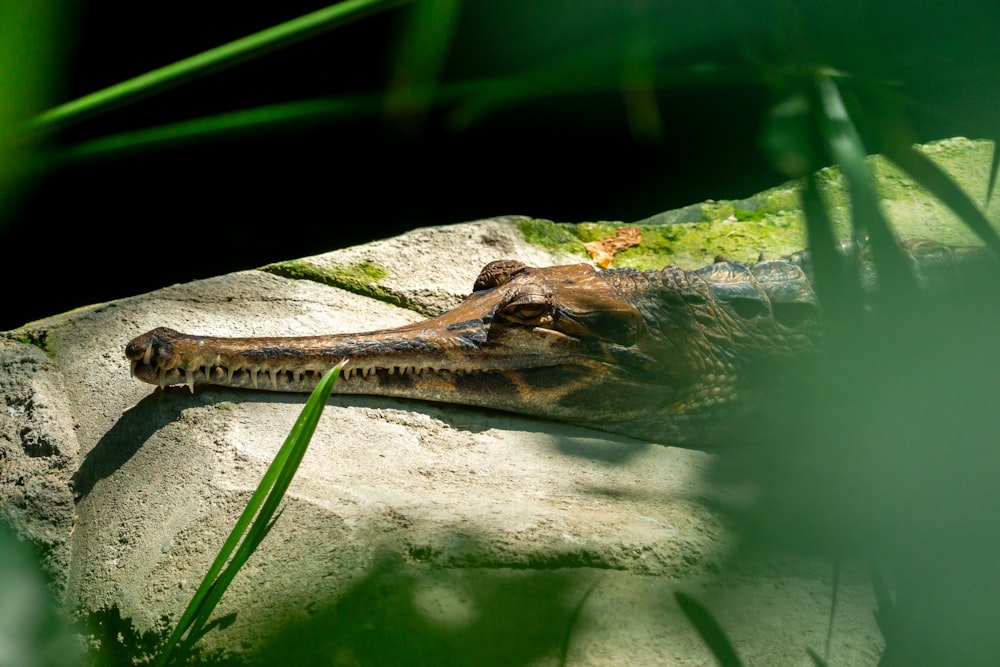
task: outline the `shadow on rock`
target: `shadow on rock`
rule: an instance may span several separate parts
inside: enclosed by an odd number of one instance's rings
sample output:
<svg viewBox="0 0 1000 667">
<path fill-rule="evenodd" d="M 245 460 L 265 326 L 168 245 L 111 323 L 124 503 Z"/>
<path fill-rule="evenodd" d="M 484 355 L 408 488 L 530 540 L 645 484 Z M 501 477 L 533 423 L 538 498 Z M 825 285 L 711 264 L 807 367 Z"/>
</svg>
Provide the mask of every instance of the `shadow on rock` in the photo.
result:
<svg viewBox="0 0 1000 667">
<path fill-rule="evenodd" d="M 85 498 L 99 481 L 110 476 L 134 456 L 137 452 L 157 430 L 177 420 L 184 409 L 214 403 L 218 400 L 203 394 L 192 397 L 186 402 L 176 400 L 176 393 L 159 391 L 146 397 L 132 408 L 124 412 L 121 417 L 84 458 L 79 468 L 72 478 L 72 484 L 79 500 Z"/>
<path fill-rule="evenodd" d="M 270 635 L 252 661 L 259 664 L 469 665 L 530 665 L 564 660 L 581 610 L 594 585 L 593 577 L 570 571 L 444 569 L 420 568 L 385 557 L 382 563 L 337 601 L 319 607 L 312 603 L 276 623 L 269 630 Z"/>
</svg>

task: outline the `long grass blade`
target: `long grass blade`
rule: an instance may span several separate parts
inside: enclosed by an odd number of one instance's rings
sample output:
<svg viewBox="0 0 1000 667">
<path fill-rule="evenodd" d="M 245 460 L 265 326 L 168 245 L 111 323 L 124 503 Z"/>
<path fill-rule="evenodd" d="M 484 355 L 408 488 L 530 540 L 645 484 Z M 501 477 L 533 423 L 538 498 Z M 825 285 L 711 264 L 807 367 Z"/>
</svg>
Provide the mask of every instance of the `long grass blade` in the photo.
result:
<svg viewBox="0 0 1000 667">
<path fill-rule="evenodd" d="M 197 636 L 236 574 L 262 540 L 277 507 L 284 495 L 301 461 L 344 362 L 340 363 L 325 375 L 311 394 L 287 438 L 272 462 L 233 529 L 167 641 L 156 663 L 157 667 L 165 666 L 184 633 L 191 629 L 191 636 Z"/>
<path fill-rule="evenodd" d="M 409 22 L 403 36 L 398 55 L 394 60 L 394 70 L 387 90 L 385 110 L 386 116 L 405 123 L 405 129 L 412 132 L 419 131 L 428 110 L 433 104 L 443 65 L 454 38 L 454 33 L 463 0 L 426 0 L 416 4 L 410 13 Z"/>
<path fill-rule="evenodd" d="M 994 138 L 990 172 L 988 183 L 987 192 L 984 204 L 984 208 L 988 210 L 991 204 L 997 181 L 998 173 L 1000 170 L 1000 147 L 998 147 L 998 141 Z"/>
<path fill-rule="evenodd" d="M 344 0 L 344 1 L 178 61 L 50 109 L 32 118 L 24 129 L 31 133 L 56 129 L 184 83 L 336 28 L 374 13 L 384 11 L 414 1 L 410 0 Z"/>
<path fill-rule="evenodd" d="M 887 294 L 898 296 L 911 293 L 916 289 L 905 258 L 896 242 L 887 220 L 882 213 L 866 159 L 866 155 L 862 141 L 849 115 L 840 91 L 832 78 L 824 73 L 819 73 L 816 80 L 819 101 L 818 116 L 822 132 L 847 182 L 852 205 L 852 220 L 857 237 L 869 239 L 878 269 L 881 289 Z"/>
<path fill-rule="evenodd" d="M 949 207 L 954 213 L 996 253 L 1000 253 L 1000 236 L 983 213 L 961 187 L 946 173 L 925 155 L 915 149 L 912 145 L 898 141 L 888 141 L 885 150 L 886 156 L 896 164 L 918 183 Z M 991 172 L 991 181 L 995 177 Z"/>
<path fill-rule="evenodd" d="M 40 155 L 33 167 L 49 168 L 55 166 L 64 166 L 84 161 L 122 157 L 136 153 L 180 147 L 198 142 L 238 137 L 257 132 L 293 126 L 298 130 L 312 125 L 349 120 L 375 114 L 381 106 L 382 95 L 364 95 L 316 99 L 258 107 L 172 123 L 91 139 L 55 152 Z"/>
<path fill-rule="evenodd" d="M 831 221 L 820 195 L 815 175 L 807 176 L 801 193 L 803 209 L 807 223 L 806 227 L 808 243 L 814 269 L 815 290 L 830 324 L 844 324 L 856 321 L 862 312 L 862 295 L 857 273 L 848 271 L 844 257 L 838 251 Z M 843 333 L 843 326 L 834 329 L 836 342 L 836 334 Z"/>
</svg>

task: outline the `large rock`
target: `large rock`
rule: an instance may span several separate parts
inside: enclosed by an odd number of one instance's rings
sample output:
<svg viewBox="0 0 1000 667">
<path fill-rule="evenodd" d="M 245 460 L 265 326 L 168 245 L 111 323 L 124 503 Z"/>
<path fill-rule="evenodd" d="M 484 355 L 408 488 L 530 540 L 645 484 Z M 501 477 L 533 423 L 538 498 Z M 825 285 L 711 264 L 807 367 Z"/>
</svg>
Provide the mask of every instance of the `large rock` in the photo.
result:
<svg viewBox="0 0 1000 667">
<path fill-rule="evenodd" d="M 715 664 L 673 601 L 674 591 L 690 592 L 712 608 L 745 659 L 754 664 L 811 664 L 805 648 L 822 649 L 831 620 L 830 664 L 872 664 L 881 646 L 868 587 L 848 570 L 841 578 L 834 617 L 830 616 L 832 564 L 789 560 L 720 571 L 732 545 L 710 502 L 722 493 L 702 480 L 709 454 L 501 413 L 392 399 L 334 396 L 274 527 L 222 600 L 200 645 L 223 656 L 337 664 Z M 134 654 L 166 631 L 177 619 L 301 408 L 306 396 L 218 389 L 157 391 L 132 379 L 122 352 L 129 338 L 157 326 L 216 335 L 283 335 L 376 329 L 411 322 L 453 305 L 468 292 L 482 263 L 507 256 L 538 265 L 579 261 L 572 237 L 594 231 L 513 217 L 415 231 L 386 241 L 173 287 L 32 323 L 0 340 L 0 509 L 22 535 L 44 547 L 45 564 L 72 607 L 103 630 L 102 642 L 123 641 Z M 771 206 L 756 220 L 754 253 L 792 243 L 775 190 L 737 204 Z M 719 220 L 679 221 L 675 239 L 697 230 L 699 251 L 708 257 L 717 252 L 697 224 L 712 223 L 728 237 L 737 221 L 725 202 L 702 205 L 723 215 Z M 524 240 L 554 230 L 558 239 L 542 246 Z M 768 225 L 781 239 L 768 244 Z M 918 204 L 889 207 L 913 213 Z M 684 248 L 688 262 L 704 258 Z"/>
</svg>

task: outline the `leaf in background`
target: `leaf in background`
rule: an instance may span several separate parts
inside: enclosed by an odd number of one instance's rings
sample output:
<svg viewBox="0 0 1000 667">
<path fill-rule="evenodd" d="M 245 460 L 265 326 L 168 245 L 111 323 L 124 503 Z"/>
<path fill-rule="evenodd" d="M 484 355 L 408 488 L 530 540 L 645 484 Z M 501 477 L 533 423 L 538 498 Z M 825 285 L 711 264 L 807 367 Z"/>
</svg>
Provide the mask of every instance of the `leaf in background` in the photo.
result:
<svg viewBox="0 0 1000 667">
<path fill-rule="evenodd" d="M 198 142 L 235 138 L 255 132 L 280 128 L 304 129 L 314 125 L 343 121 L 375 114 L 382 103 L 382 95 L 348 95 L 257 107 L 175 122 L 101 137 L 81 142 L 64 149 L 38 155 L 24 166 L 36 169 L 45 169 L 86 161 L 123 157 L 136 153 L 175 148 Z"/>
<path fill-rule="evenodd" d="M 850 271 L 843 255 L 839 252 L 832 225 L 820 195 L 815 175 L 810 175 L 805 180 L 801 195 L 805 217 L 809 251 L 814 269 L 815 290 L 826 315 L 828 325 L 839 325 L 834 331 L 841 331 L 863 314 L 861 289 L 856 272 Z"/>
<path fill-rule="evenodd" d="M 847 183 L 852 205 L 852 220 L 856 237 L 860 239 L 867 237 L 871 245 L 879 276 L 880 295 L 888 296 L 890 300 L 900 296 L 914 294 L 916 286 L 907 262 L 895 239 L 888 222 L 883 214 L 870 172 L 863 143 L 851 119 L 837 84 L 830 75 L 821 72 L 817 75 L 816 84 L 818 96 L 817 112 L 821 130 Z"/>
<path fill-rule="evenodd" d="M 70 42 L 62 36 L 73 17 L 67 4 L 45 0 L 33 0 L 29 2 L 0 2 L 0 227 L 4 225 L 6 208 L 15 203 L 23 175 L 22 164 L 30 155 L 30 146 L 18 134 L 18 128 L 29 115 L 50 102 L 49 98 L 58 82 L 54 74 L 58 71 L 64 47 Z"/>
<path fill-rule="evenodd" d="M 414 0 L 345 0 L 336 4 L 192 56 L 63 104 L 37 115 L 28 122 L 25 129 L 30 133 L 42 132 L 67 126 L 83 119 L 138 100 L 145 97 L 182 84 L 336 28 L 374 13 L 394 8 Z"/>
<path fill-rule="evenodd" d="M 434 104 L 436 90 L 443 65 L 453 40 L 455 27 L 462 4 L 462 0 L 421 0 L 413 5 L 394 65 L 393 71 L 386 95 L 385 113 L 388 118 L 403 126 L 404 132 L 413 136 L 419 133 L 429 108 Z"/>
<path fill-rule="evenodd" d="M 996 253 L 1000 253 L 1000 238 L 986 217 L 965 192 L 953 179 L 925 155 L 915 149 L 912 145 L 896 140 L 889 140 L 885 148 L 886 156 L 908 174 L 911 178 L 929 191 L 944 203 L 975 233 Z M 994 149 L 993 169 L 991 169 L 990 186 L 991 190 L 996 168 L 996 150 Z"/>
<path fill-rule="evenodd" d="M 997 150 L 998 140 L 994 138 L 993 143 L 993 150 L 990 173 L 988 184 L 987 193 L 984 205 L 984 208 L 988 209 L 992 200 L 993 195 L 995 188 L 998 172 L 1000 169 L 1000 151 Z"/>
</svg>

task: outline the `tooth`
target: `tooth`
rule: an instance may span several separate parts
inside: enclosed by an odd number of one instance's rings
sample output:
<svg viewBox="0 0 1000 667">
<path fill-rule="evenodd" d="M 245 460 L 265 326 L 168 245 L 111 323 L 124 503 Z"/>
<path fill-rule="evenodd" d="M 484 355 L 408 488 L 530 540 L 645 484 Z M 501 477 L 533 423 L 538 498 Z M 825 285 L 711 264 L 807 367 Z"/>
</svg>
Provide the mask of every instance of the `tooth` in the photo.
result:
<svg viewBox="0 0 1000 667">
<path fill-rule="evenodd" d="M 387 374 L 389 375 L 393 375 L 396 368 L 391 366 L 387 368 Z"/>
<path fill-rule="evenodd" d="M 150 362 L 153 349 L 153 345 L 152 342 L 149 342 L 146 348 L 144 353 L 143 360 L 144 365 L 148 365 Z"/>
<path fill-rule="evenodd" d="M 277 390 L 277 374 L 273 369 L 269 369 L 267 372 L 270 378 L 272 387 L 273 390 Z"/>
<path fill-rule="evenodd" d="M 248 369 L 251 379 L 253 388 L 258 388 L 258 371 L 255 369 Z"/>
<path fill-rule="evenodd" d="M 135 360 L 131 360 L 130 365 L 130 374 L 133 378 L 135 375 L 135 369 L 137 365 L 137 361 Z"/>
<path fill-rule="evenodd" d="M 160 390 L 165 389 L 167 384 L 166 379 L 166 375 L 165 371 L 160 370 L 158 373 L 158 382 Z"/>
<path fill-rule="evenodd" d="M 301 370 L 294 372 L 294 377 L 295 381 L 297 384 L 301 383 L 303 374 Z"/>
<path fill-rule="evenodd" d="M 194 370 L 182 370 L 184 374 L 186 383 L 191 394 L 195 393 L 194 392 Z"/>
</svg>

